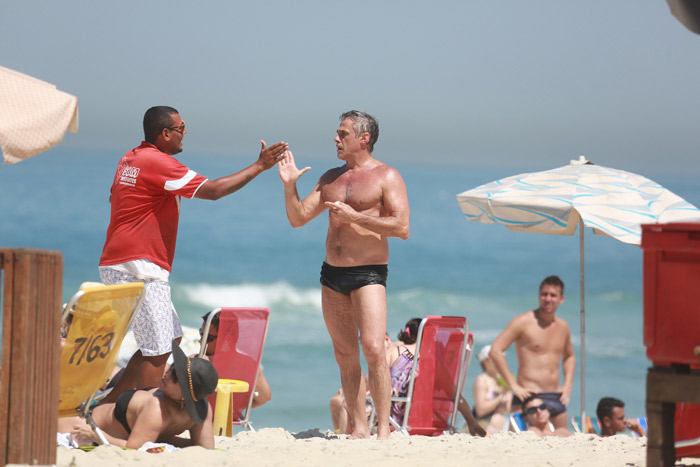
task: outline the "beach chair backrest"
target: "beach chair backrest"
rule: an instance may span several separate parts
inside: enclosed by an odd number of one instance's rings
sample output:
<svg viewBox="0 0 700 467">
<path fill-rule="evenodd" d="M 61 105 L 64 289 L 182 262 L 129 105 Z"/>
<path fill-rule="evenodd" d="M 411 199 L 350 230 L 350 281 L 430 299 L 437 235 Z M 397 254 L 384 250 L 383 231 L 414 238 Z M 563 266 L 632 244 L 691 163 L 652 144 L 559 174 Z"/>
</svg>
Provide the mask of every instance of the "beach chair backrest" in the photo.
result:
<svg viewBox="0 0 700 467">
<path fill-rule="evenodd" d="M 244 393 L 237 393 L 233 395 L 232 409 L 234 425 L 241 425 L 247 429 L 252 429 L 250 422 L 250 412 L 253 400 L 253 395 L 260 365 L 268 327 L 269 309 L 265 308 L 238 308 L 229 307 L 212 310 L 208 323 L 217 313 L 219 317 L 218 335 L 215 352 L 211 360 L 219 375 L 219 379 L 230 379 L 244 381 L 249 384 L 249 390 Z M 208 397 L 213 410 L 215 410 L 216 400 L 216 393 Z M 207 338 L 203 338 L 200 355 L 204 355 L 204 344 Z M 205 325 L 205 334 L 210 326 Z"/>
<path fill-rule="evenodd" d="M 427 316 L 420 324 L 411 381 L 407 398 L 403 427 L 409 434 L 436 435 L 454 430 L 456 409 L 466 375 L 468 325 L 465 317 Z"/>
<path fill-rule="evenodd" d="M 637 420 L 644 431 L 646 433 L 648 433 L 648 428 L 647 417 L 639 417 L 641 418 L 637 418 Z M 640 436 L 636 433 L 635 434 L 636 436 Z"/>
<path fill-rule="evenodd" d="M 63 321 L 71 319 L 70 325 L 60 359 L 59 417 L 75 416 L 78 408 L 87 400 L 85 410 L 89 409 L 89 401 L 109 378 L 117 362 L 120 346 L 136 311 L 142 302 L 144 283 L 137 282 L 116 285 L 89 287 L 78 291 L 67 303 L 62 317 Z"/>
<path fill-rule="evenodd" d="M 519 433 L 527 431 L 527 424 L 522 413 L 518 412 L 512 412 L 509 417 L 510 421 L 510 425 L 515 433 Z"/>
<path fill-rule="evenodd" d="M 592 417 L 586 416 L 584 422 L 584 426 L 582 430 L 581 425 L 581 416 L 573 416 L 571 419 L 571 423 L 573 427 L 575 432 L 579 433 L 594 434 L 600 435 L 602 431 L 598 420 L 596 417 Z"/>
</svg>

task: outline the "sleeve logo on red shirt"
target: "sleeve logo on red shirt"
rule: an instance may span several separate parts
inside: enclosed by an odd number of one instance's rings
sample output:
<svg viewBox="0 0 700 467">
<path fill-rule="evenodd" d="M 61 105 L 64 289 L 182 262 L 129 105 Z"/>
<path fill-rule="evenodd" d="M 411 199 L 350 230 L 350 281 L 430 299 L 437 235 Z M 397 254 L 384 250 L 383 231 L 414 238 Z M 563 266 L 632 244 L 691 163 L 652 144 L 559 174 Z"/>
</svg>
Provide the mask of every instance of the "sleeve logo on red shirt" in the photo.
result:
<svg viewBox="0 0 700 467">
<path fill-rule="evenodd" d="M 124 164 L 120 166 L 117 172 L 117 176 L 119 180 L 119 184 L 134 187 L 140 171 L 140 168 L 129 166 L 128 163 L 124 163 Z"/>
</svg>

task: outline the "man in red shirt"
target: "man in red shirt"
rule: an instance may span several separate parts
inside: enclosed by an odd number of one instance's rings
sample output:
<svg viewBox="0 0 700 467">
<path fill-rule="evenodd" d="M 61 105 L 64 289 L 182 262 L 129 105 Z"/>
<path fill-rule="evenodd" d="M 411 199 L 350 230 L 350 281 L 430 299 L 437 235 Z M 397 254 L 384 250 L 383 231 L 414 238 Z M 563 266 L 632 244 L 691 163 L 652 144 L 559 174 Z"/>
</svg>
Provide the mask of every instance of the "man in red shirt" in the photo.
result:
<svg viewBox="0 0 700 467">
<path fill-rule="evenodd" d="M 172 340 L 182 338 L 182 329 L 171 299 L 168 277 L 172 267 L 176 243 L 181 197 L 215 200 L 239 190 L 259 174 L 275 165 L 280 157 L 288 148 L 287 143 L 281 142 L 269 147 L 261 140 L 262 147 L 257 161 L 237 173 L 213 180 L 208 179 L 189 169 L 172 156 L 182 151 L 182 140 L 187 131 L 178 111 L 171 107 L 160 106 L 151 108 L 145 113 L 143 122 L 145 139 L 140 146 L 129 151 L 120 160 L 111 189 L 111 216 L 100 264 L 100 275 L 103 283 L 108 284 L 139 281 L 145 284 L 145 298 L 132 323 L 132 329 L 139 349 L 131 359 L 119 381 L 105 402 L 113 401 L 126 389 L 156 387 L 163 376 L 166 363 L 171 351 Z"/>
</svg>

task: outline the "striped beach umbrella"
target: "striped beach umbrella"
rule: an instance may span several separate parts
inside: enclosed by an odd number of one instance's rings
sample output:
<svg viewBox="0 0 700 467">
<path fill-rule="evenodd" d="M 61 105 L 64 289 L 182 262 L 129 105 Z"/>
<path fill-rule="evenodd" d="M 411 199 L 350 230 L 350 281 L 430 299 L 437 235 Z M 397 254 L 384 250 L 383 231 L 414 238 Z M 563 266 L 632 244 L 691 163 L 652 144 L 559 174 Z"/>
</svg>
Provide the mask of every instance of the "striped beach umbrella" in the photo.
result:
<svg viewBox="0 0 700 467">
<path fill-rule="evenodd" d="M 609 236 L 625 243 L 637 245 L 641 244 L 641 224 L 680 222 L 700 222 L 700 210 L 660 185 L 642 176 L 628 172 L 596 165 L 582 157 L 566 166 L 546 171 L 516 175 L 485 184 L 457 195 L 459 205 L 468 220 L 486 223 L 500 223 L 513 230 L 550 234 L 573 235 L 580 223 L 593 229 L 594 233 Z M 585 289 L 583 228 L 579 228 L 580 248 L 581 328 L 581 418 L 585 418 Z"/>
<path fill-rule="evenodd" d="M 13 164 L 52 148 L 62 141 L 66 131 L 78 132 L 78 109 L 76 97 L 56 89 L 54 85 L 0 66 L 0 146 L 5 164 Z"/>
</svg>

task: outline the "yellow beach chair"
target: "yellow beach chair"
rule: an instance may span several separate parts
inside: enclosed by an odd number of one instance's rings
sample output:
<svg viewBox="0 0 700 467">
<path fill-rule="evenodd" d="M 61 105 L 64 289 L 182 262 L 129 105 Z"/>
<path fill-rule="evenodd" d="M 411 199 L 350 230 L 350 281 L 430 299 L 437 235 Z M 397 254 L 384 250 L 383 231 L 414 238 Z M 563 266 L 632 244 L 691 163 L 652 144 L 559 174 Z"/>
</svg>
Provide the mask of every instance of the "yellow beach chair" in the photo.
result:
<svg viewBox="0 0 700 467">
<path fill-rule="evenodd" d="M 64 308 L 62 323 L 71 323 L 61 353 L 60 367 L 59 418 L 78 415 L 86 419 L 93 427 L 100 434 L 90 416 L 91 405 L 100 389 L 111 375 L 117 361 L 120 346 L 132 320 L 142 301 L 144 294 L 144 284 L 139 282 L 105 286 L 98 284 L 92 284 L 78 291 L 69 301 Z M 103 443 L 108 444 L 104 438 Z"/>
</svg>

